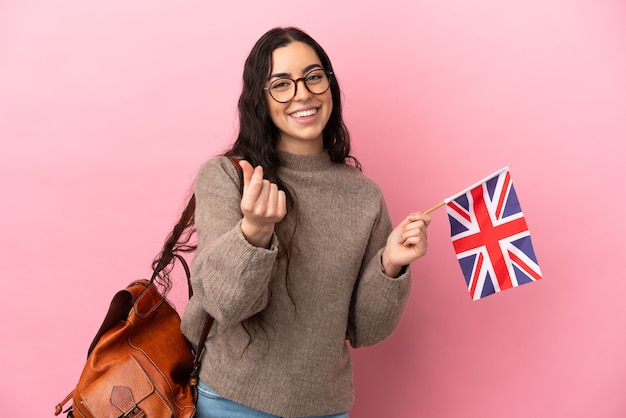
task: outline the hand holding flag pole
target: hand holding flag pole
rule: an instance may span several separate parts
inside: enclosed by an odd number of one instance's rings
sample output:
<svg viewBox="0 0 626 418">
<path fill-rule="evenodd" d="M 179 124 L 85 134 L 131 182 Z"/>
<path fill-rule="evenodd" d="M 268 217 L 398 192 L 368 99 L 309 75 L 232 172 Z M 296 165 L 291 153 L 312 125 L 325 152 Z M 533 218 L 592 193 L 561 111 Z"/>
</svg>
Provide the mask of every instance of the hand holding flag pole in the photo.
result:
<svg viewBox="0 0 626 418">
<path fill-rule="evenodd" d="M 476 300 L 494 293 L 541 279 L 542 277 L 532 245 L 530 235 L 507 166 L 459 193 L 448 198 L 424 212 L 428 214 L 446 205 L 451 231 L 451 239 L 471 297 Z"/>
</svg>

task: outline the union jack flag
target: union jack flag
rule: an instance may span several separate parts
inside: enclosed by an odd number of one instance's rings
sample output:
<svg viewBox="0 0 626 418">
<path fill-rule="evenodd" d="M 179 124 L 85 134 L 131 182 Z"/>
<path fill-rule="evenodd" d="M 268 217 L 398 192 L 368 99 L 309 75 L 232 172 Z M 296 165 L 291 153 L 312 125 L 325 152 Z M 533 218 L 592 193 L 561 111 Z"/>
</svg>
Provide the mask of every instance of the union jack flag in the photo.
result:
<svg viewBox="0 0 626 418">
<path fill-rule="evenodd" d="M 541 279 L 542 277 L 533 248 L 529 231 L 507 166 L 477 184 L 454 196 L 444 200 L 450 223 L 452 242 L 468 288 L 471 298 L 476 300 L 494 293 Z"/>
</svg>

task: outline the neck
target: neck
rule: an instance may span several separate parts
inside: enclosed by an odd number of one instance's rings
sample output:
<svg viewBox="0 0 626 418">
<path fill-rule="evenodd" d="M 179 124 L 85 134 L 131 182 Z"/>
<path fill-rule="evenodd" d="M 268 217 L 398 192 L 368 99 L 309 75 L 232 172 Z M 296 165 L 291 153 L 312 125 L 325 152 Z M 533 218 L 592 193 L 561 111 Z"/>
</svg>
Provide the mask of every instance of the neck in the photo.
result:
<svg viewBox="0 0 626 418">
<path fill-rule="evenodd" d="M 319 139 L 308 141 L 298 141 L 290 139 L 281 138 L 278 143 L 277 148 L 282 151 L 288 152 L 293 154 L 308 155 L 313 155 L 321 153 L 324 151 L 322 138 L 320 137 Z"/>
</svg>

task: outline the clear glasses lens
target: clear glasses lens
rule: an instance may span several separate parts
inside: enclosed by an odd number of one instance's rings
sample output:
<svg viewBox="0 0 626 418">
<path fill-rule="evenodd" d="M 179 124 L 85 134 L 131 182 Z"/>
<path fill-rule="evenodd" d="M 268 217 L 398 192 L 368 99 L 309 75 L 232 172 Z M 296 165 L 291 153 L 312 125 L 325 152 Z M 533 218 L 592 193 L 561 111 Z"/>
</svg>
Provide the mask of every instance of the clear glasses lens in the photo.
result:
<svg viewBox="0 0 626 418">
<path fill-rule="evenodd" d="M 279 102 L 284 103 L 290 101 L 295 96 L 296 90 L 296 84 L 298 80 L 294 80 L 287 78 L 281 78 L 273 81 L 269 86 L 268 90 L 273 99 Z M 324 69 L 316 69 L 306 74 L 302 79 L 307 89 L 314 94 L 322 94 L 328 90 L 329 86 L 329 78 Z"/>
</svg>

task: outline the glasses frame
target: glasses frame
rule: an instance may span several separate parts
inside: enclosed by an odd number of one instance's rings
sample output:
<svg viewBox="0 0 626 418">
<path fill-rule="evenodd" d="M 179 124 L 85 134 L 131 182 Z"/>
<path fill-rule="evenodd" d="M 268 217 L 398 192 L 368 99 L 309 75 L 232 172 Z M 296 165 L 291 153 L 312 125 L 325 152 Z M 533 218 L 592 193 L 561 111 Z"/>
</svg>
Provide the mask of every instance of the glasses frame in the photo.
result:
<svg viewBox="0 0 626 418">
<path fill-rule="evenodd" d="M 279 103 L 286 103 L 292 100 L 296 96 L 298 87 L 298 82 L 302 81 L 307 91 L 315 95 L 320 95 L 325 93 L 329 90 L 330 86 L 330 77 L 334 75 L 333 72 L 320 67 L 311 70 L 298 79 L 293 79 L 289 77 L 280 77 L 276 80 L 284 79 L 292 81 L 294 84 L 294 92 L 292 96 L 288 100 L 282 101 L 278 100 L 272 95 L 271 90 L 271 84 L 268 86 L 264 86 L 263 89 L 264 91 L 268 92 L 272 99 Z M 323 70 L 327 76 L 329 80 L 328 86 L 323 92 L 317 93 L 310 90 L 306 82 L 306 79 L 312 72 Z"/>
</svg>

